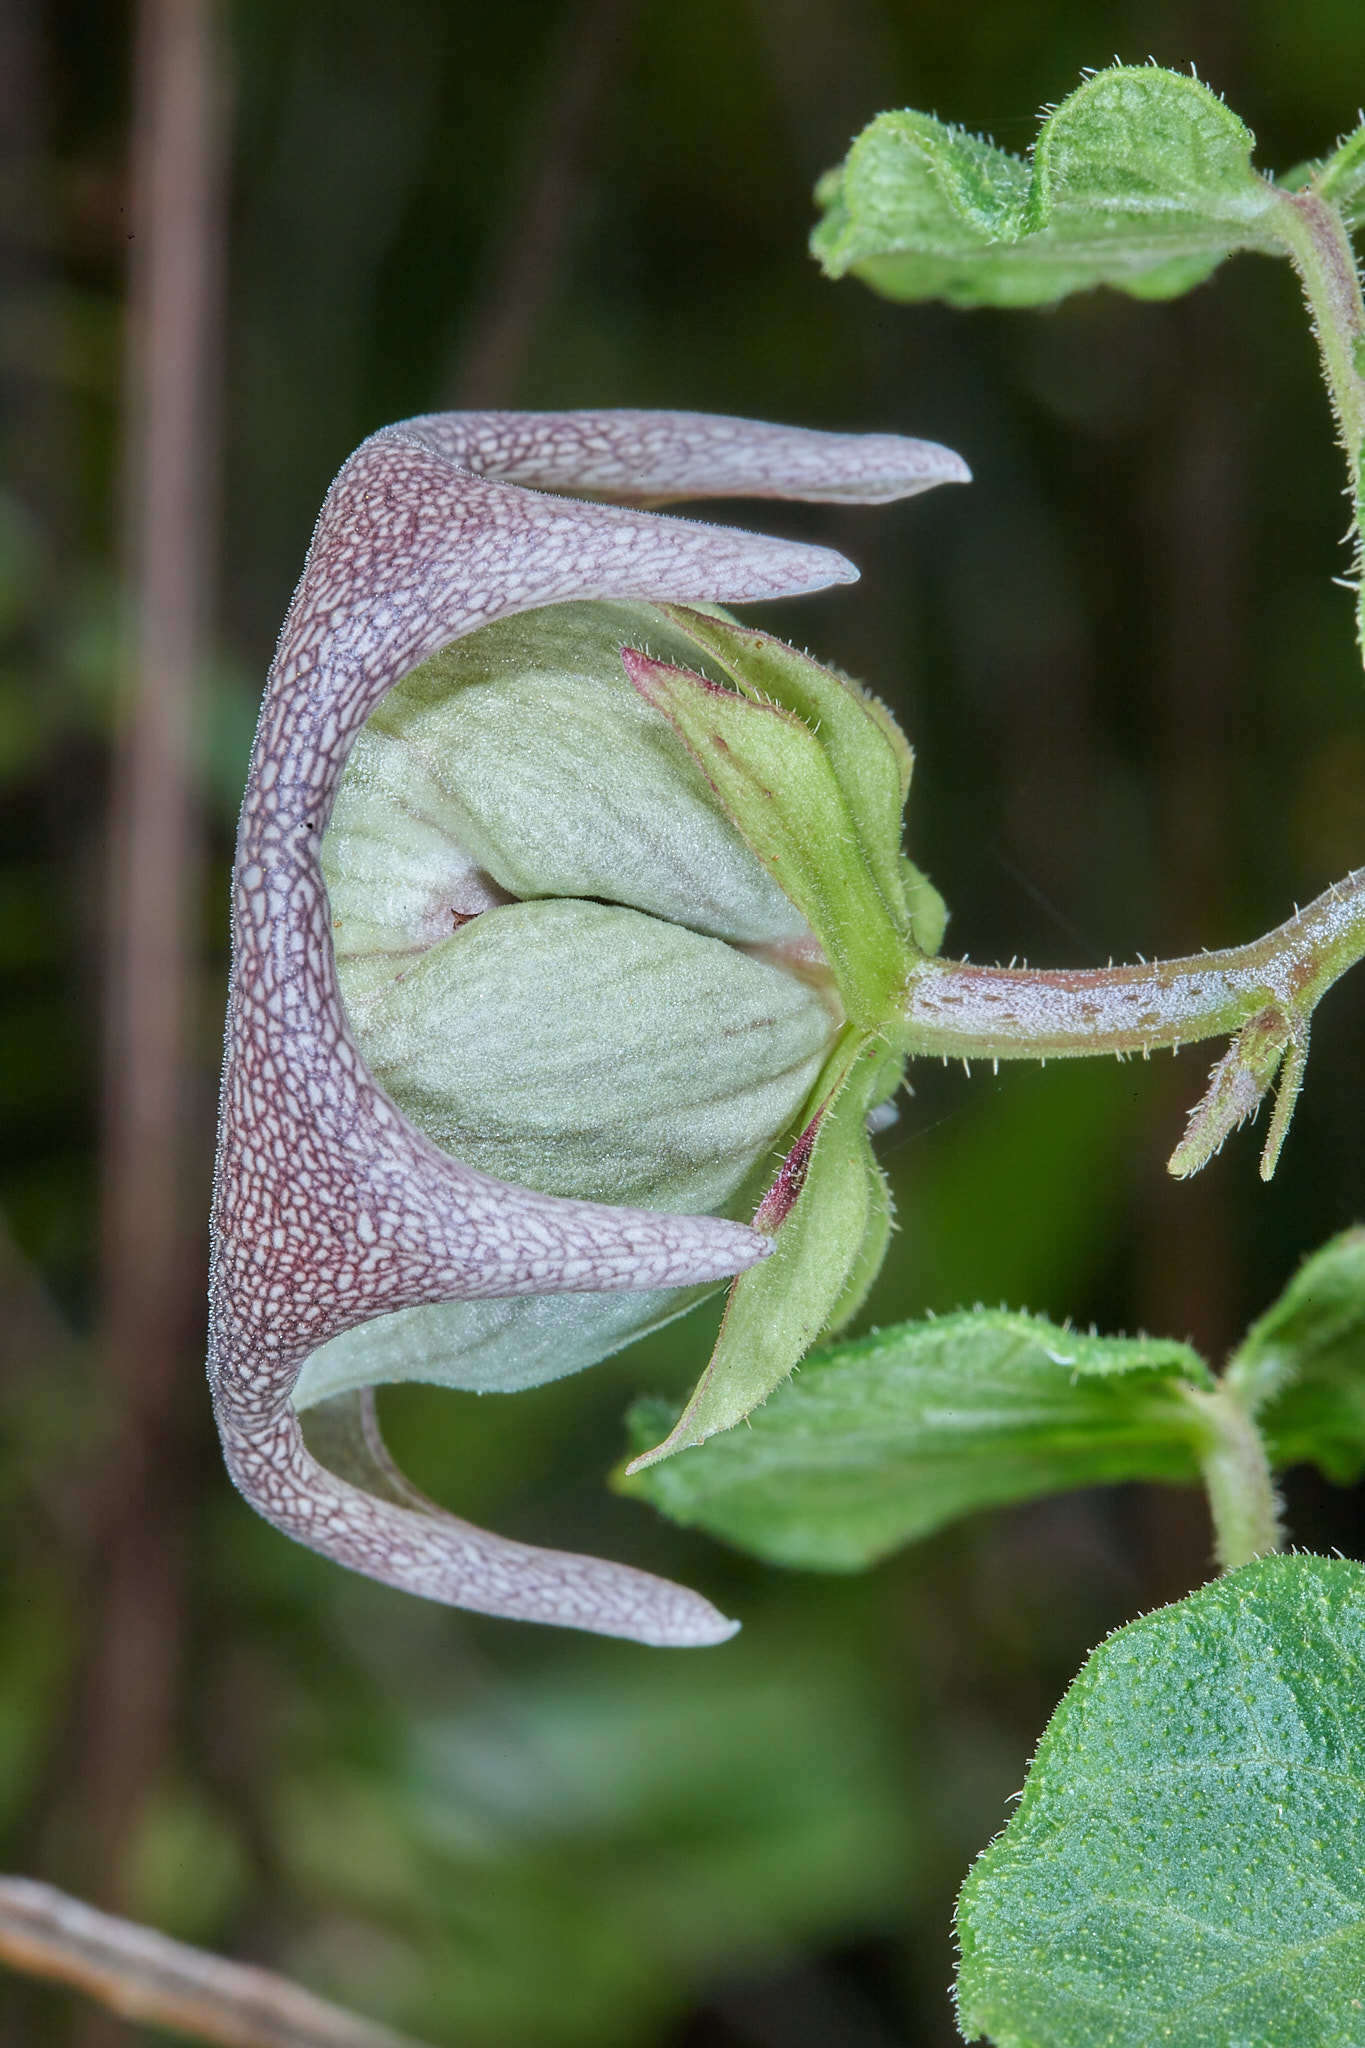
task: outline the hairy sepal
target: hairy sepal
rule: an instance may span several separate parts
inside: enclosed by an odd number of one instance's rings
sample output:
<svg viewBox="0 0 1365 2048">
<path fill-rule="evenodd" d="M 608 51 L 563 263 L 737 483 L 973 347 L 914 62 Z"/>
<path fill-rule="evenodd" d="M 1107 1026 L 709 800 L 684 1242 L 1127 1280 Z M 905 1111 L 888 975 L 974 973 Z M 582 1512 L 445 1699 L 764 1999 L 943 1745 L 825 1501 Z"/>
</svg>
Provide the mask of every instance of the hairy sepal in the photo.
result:
<svg viewBox="0 0 1365 2048">
<path fill-rule="evenodd" d="M 907 969 L 906 940 L 868 862 L 854 817 L 820 738 L 800 716 L 781 705 L 719 686 L 694 672 L 668 665 L 629 648 L 621 656 L 633 685 L 670 720 L 695 757 L 746 842 L 802 914 L 829 962 L 850 1020 L 865 1029 L 879 1029 L 895 1012 Z"/>
<path fill-rule="evenodd" d="M 890 1228 L 890 1194 L 873 1157 L 866 1127 L 867 1110 L 885 1091 L 886 1056 L 883 1047 L 850 1031 L 829 1060 L 810 1116 L 756 1214 L 755 1228 L 774 1235 L 774 1254 L 733 1285 L 712 1358 L 677 1423 L 663 1442 L 633 1460 L 626 1472 L 634 1474 L 739 1423 L 782 1384 L 812 1345 L 855 1313 L 882 1260 Z"/>
</svg>

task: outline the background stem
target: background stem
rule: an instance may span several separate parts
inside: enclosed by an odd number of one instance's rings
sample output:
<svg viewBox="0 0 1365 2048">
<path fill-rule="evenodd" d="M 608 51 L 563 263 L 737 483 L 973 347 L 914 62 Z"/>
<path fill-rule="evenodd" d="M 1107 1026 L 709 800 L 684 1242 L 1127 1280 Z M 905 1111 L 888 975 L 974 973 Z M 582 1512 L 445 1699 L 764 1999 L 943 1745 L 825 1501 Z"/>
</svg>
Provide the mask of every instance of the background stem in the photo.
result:
<svg viewBox="0 0 1365 2048">
<path fill-rule="evenodd" d="M 419 2044 L 324 2001 L 273 1972 L 229 1961 L 136 1924 L 96 1910 L 49 1885 L 18 1877 L 0 1877 L 0 1957 L 14 1969 L 71 1983 L 121 2016 L 226 2048 L 421 2048 Z"/>
<path fill-rule="evenodd" d="M 111 798 L 104 1052 L 102 1368 L 120 1421 L 96 1517 L 99 1617 L 87 1670 L 80 1763 L 82 1864 L 90 1887 L 111 1905 L 123 1899 L 127 1842 L 164 1763 L 173 1721 L 181 1627 L 181 1532 L 190 1471 L 182 1395 L 194 1396 L 186 1365 L 194 1354 L 203 1276 L 201 1171 L 208 1121 L 193 1114 L 188 1057 L 192 938 L 201 854 L 189 759 L 191 702 L 207 607 L 220 227 L 220 125 L 212 0 L 143 0 L 137 27 L 124 507 L 133 667 Z"/>
</svg>

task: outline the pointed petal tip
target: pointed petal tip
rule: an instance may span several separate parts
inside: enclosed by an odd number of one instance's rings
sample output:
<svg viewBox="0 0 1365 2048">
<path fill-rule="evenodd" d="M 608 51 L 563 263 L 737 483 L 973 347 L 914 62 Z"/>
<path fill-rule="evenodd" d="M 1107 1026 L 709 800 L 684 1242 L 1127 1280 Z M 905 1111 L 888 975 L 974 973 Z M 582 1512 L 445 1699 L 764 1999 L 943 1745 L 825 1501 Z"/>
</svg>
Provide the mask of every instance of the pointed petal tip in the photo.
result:
<svg viewBox="0 0 1365 2048">
<path fill-rule="evenodd" d="M 740 1631 L 741 1623 L 724 1615 L 702 1596 L 686 1588 L 663 1582 L 672 1599 L 660 1603 L 652 1614 L 631 1631 L 635 1639 L 652 1647 L 687 1649 L 716 1646 L 733 1638 Z"/>
<path fill-rule="evenodd" d="M 715 1646 L 733 1639 L 741 1630 L 742 1625 L 739 1621 L 725 1617 L 718 1610 L 710 1609 L 712 1619 L 705 1633 L 699 1632 L 685 1641 L 677 1643 L 676 1647 L 706 1647 Z"/>
<path fill-rule="evenodd" d="M 854 563 L 838 551 L 821 545 L 737 532 L 733 529 L 716 529 L 739 542 L 733 561 L 715 563 L 714 586 L 705 593 L 707 601 L 738 603 L 802 595 L 858 581 L 861 573 Z"/>
<path fill-rule="evenodd" d="M 844 495 L 849 502 L 876 503 L 890 502 L 912 496 L 945 483 L 971 483 L 971 468 L 957 452 L 941 444 L 893 435 L 868 435 L 859 437 L 860 446 L 855 475 L 850 476 Z"/>
<path fill-rule="evenodd" d="M 748 1226 L 719 1218 L 698 1216 L 675 1219 L 687 1241 L 685 1248 L 689 1271 L 681 1285 L 731 1278 L 769 1257 L 774 1249 L 773 1240 Z"/>
</svg>

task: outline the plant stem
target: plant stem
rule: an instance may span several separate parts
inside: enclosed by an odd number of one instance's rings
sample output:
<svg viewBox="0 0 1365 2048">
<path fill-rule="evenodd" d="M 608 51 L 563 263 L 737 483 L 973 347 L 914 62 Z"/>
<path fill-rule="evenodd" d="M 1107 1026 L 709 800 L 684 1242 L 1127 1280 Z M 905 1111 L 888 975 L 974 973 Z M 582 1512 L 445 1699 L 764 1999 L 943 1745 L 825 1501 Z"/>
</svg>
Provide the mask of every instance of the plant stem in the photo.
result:
<svg viewBox="0 0 1365 2048">
<path fill-rule="evenodd" d="M 1365 590 L 1361 586 L 1360 538 L 1365 509 L 1365 308 L 1349 233 L 1338 209 L 1310 187 L 1302 192 L 1284 195 L 1277 206 L 1275 224 L 1292 256 L 1308 301 L 1338 433 L 1347 459 L 1356 543 L 1357 637 L 1365 661 Z"/>
<path fill-rule="evenodd" d="M 1187 1387 L 1184 1395 L 1205 1422 L 1207 1431 L 1201 1451 L 1201 1464 L 1214 1529 L 1216 1557 L 1223 1572 L 1281 1549 L 1282 1530 L 1280 1506 L 1262 1436 L 1235 1388 L 1225 1381 L 1212 1392 Z"/>
<path fill-rule="evenodd" d="M 172 1939 L 152 1929 L 97 1910 L 51 1886 L 24 1877 L 0 1875 L 0 1958 L 13 1969 L 71 1984 L 124 2018 L 229 2048 L 421 2048 L 421 2044 L 343 2010 L 268 1970 L 231 1961 Z"/>
<path fill-rule="evenodd" d="M 1323 993 L 1365 953 L 1365 868 L 1356 870 L 1275 931 L 1247 946 L 1166 961 L 1087 970 L 1036 970 L 930 959 L 914 963 L 907 981 L 901 1042 L 906 1052 L 957 1058 L 1046 1058 L 1106 1054 L 1127 1055 L 1233 1034 L 1268 1009 L 1282 1013 L 1287 1036 L 1301 1030 Z"/>
</svg>

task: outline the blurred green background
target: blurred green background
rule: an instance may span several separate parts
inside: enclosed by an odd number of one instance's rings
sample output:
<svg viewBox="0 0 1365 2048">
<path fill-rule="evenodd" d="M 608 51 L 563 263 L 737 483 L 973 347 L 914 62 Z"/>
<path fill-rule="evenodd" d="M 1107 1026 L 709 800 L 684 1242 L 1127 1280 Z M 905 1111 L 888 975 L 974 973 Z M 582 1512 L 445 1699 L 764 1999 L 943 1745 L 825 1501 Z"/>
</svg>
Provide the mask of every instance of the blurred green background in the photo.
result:
<svg viewBox="0 0 1365 2048">
<path fill-rule="evenodd" d="M 125 716 L 123 359 L 134 31 L 131 9 L 94 0 L 5 0 L 0 15 L 0 1114 L 0 1485 L 11 1528 L 0 1625 L 0 1858 L 202 1943 L 270 1964 L 445 2048 L 729 2048 L 951 2043 L 951 1901 L 970 1859 L 1002 1824 L 1040 1729 L 1086 1651 L 1109 1629 L 1208 1576 L 1209 1530 L 1195 1497 L 1132 1488 L 981 1518 L 850 1581 L 770 1571 L 664 1526 L 603 1487 L 633 1395 L 684 1390 L 709 1341 L 705 1312 L 578 1380 L 506 1400 L 397 1389 L 382 1404 L 397 1457 L 439 1499 L 510 1534 L 627 1557 L 705 1588 L 745 1629 L 722 1650 L 670 1654 L 444 1613 L 349 1576 L 280 1539 L 239 1503 L 220 1467 L 202 1382 L 202 1295 L 232 834 L 261 680 L 326 482 L 371 428 L 443 404 L 672 406 L 933 436 L 967 456 L 975 485 L 886 510 L 756 509 L 752 523 L 832 542 L 861 563 L 862 585 L 762 616 L 886 695 L 919 749 L 910 846 L 950 901 L 952 950 L 1050 965 L 1179 952 L 1259 935 L 1362 858 L 1365 702 L 1352 645 L 1340 469 L 1304 316 L 1288 268 L 1242 257 L 1184 302 L 1150 307 L 1095 293 L 1045 315 L 897 308 L 821 278 L 805 252 L 812 182 L 877 110 L 908 103 L 1026 148 L 1038 110 L 1110 57 L 1196 66 L 1258 133 L 1261 164 L 1281 170 L 1330 146 L 1365 97 L 1365 12 L 1357 2 L 980 0 L 970 9 L 893 0 L 235 0 L 218 20 L 225 121 L 224 294 L 211 371 L 220 459 L 205 467 L 216 595 L 194 698 L 195 909 L 184 1142 L 192 1156 L 180 1276 L 193 1307 L 176 1360 L 141 1393 L 103 1370 L 101 988 L 122 934 L 107 905 L 111 757 Z M 1196 1340 L 1216 1361 L 1312 1246 L 1365 1212 L 1358 1084 L 1365 984 L 1357 975 L 1323 1006 L 1304 1100 L 1276 1184 L 1263 1190 L 1246 1133 L 1187 1187 L 1162 1170 L 1208 1059 L 922 1076 L 884 1145 L 902 1221 L 871 1319 L 986 1301 Z M 152 2039 L 11 1977 L 0 1986 L 5 2047 Z M 1365 1550 L 1359 1503 L 1293 1474 L 1289 1525 L 1300 1544 Z"/>
</svg>

